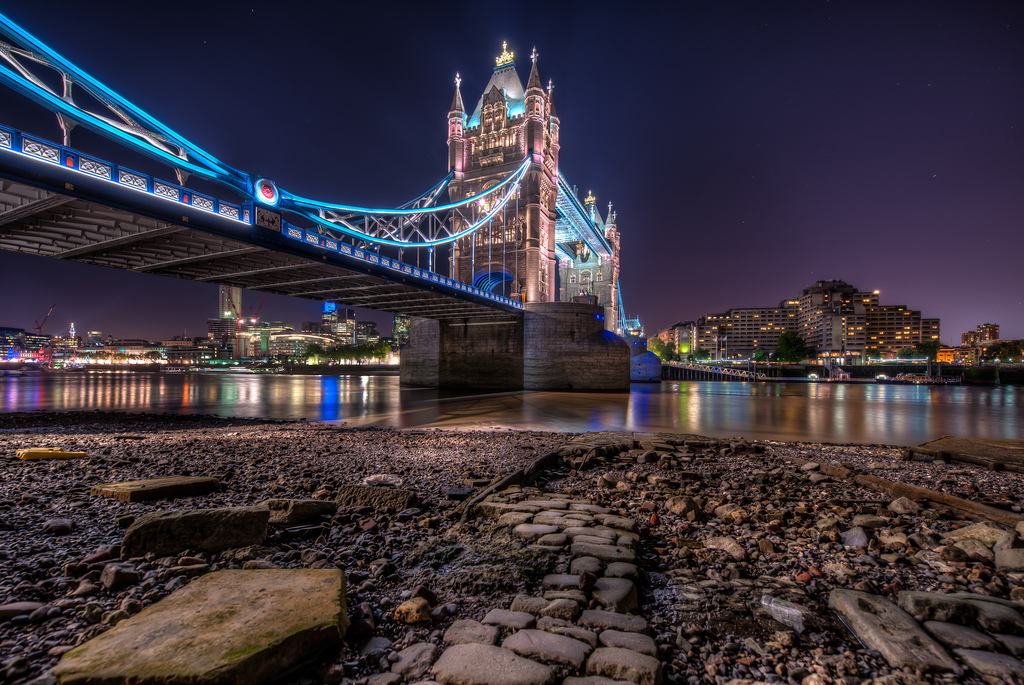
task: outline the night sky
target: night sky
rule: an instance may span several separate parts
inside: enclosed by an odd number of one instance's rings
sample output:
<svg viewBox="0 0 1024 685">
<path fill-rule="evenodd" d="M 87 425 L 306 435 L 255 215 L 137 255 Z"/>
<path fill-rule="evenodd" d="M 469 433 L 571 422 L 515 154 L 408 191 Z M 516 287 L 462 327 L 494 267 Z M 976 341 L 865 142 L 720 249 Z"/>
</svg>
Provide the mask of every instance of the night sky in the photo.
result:
<svg viewBox="0 0 1024 685">
<path fill-rule="evenodd" d="M 526 82 L 531 48 L 537 46 L 541 80 L 552 79 L 561 128 L 561 170 L 583 195 L 591 189 L 603 211 L 613 201 L 622 234 L 622 278 L 627 314 L 640 317 L 649 333 L 682 319 L 742 306 L 772 306 L 819 279 L 839 278 L 942 321 L 942 342 L 959 343 L 960 333 L 984 322 L 1000 323 L 1002 338 L 1024 338 L 1024 6 L 1019 2 L 889 2 L 471 3 L 133 2 L 6 3 L 1 11 L 95 77 L 219 159 L 310 198 L 372 206 L 396 206 L 431 186 L 447 172 L 446 117 L 458 71 L 467 108 L 475 106 L 505 39 Z M 57 302 L 46 332 L 101 330 L 119 337 L 167 338 L 176 334 L 203 335 L 218 302 L 216 286 L 0 252 L 0 325 L 28 328 Z M 59 140 L 56 118 L 0 85 L 0 122 Z M 320 303 L 269 296 L 261 318 L 298 322 L 319 317 Z M 73 133 L 73 145 L 123 164 L 122 153 L 88 132 Z M 261 297 L 247 292 L 245 307 Z"/>
</svg>

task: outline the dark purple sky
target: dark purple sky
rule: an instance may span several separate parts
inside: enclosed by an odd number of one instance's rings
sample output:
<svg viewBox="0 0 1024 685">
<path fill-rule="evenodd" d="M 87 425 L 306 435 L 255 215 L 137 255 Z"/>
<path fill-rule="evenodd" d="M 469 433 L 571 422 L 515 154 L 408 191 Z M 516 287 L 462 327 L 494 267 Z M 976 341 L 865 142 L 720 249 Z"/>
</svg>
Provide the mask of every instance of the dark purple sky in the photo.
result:
<svg viewBox="0 0 1024 685">
<path fill-rule="evenodd" d="M 944 342 L 983 322 L 999 323 L 1003 338 L 1024 338 L 1024 20 L 1020 2 L 726 2 L 722 3 L 422 3 L 52 2 L 9 5 L 3 11 L 95 77 L 224 161 L 310 198 L 391 207 L 425 190 L 446 172 L 446 115 L 458 70 L 467 104 L 478 98 L 505 39 L 526 81 L 530 48 L 538 47 L 542 80 L 553 79 L 561 129 L 561 170 L 582 192 L 593 190 L 601 208 L 614 201 L 623 237 L 622 277 L 627 312 L 640 317 L 650 333 L 675 321 L 740 306 L 771 306 L 818 279 L 840 278 L 866 290 L 880 289 L 882 304 L 904 304 L 941 319 Z M 101 329 L 116 336 L 162 338 L 182 332 L 202 334 L 216 307 L 217 287 L 0 252 L 1 324 L 28 328 L 56 301 L 48 331 Z M 58 139 L 56 120 L 5 89 L 0 94 L 0 121 Z M 319 303 L 270 296 L 262 317 L 297 322 L 318 317 Z"/>
</svg>

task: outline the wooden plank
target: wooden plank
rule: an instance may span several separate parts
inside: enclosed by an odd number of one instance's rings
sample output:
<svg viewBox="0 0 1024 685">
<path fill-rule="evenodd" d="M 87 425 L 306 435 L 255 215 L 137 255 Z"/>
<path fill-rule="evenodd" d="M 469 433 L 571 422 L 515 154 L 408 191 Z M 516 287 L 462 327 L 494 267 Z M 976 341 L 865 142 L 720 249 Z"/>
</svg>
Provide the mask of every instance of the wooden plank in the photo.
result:
<svg viewBox="0 0 1024 685">
<path fill-rule="evenodd" d="M 16 457 L 21 460 L 48 460 L 79 459 L 88 458 L 88 454 L 84 452 L 66 452 L 61 448 L 54 448 L 44 447 L 42 448 L 30 448 L 17 450 Z"/>
<path fill-rule="evenodd" d="M 90 494 L 98 496 L 108 497 L 127 502 L 135 502 L 184 497 L 201 496 L 220 490 L 220 482 L 214 477 L 168 476 L 159 478 L 96 485 L 91 488 Z"/>
</svg>

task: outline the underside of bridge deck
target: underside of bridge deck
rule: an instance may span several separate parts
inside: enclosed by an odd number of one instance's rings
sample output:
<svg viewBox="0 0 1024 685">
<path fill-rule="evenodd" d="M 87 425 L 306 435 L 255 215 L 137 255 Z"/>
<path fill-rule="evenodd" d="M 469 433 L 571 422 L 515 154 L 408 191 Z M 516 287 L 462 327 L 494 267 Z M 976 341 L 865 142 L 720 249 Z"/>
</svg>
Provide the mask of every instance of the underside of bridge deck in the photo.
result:
<svg viewBox="0 0 1024 685">
<path fill-rule="evenodd" d="M 0 177 L 0 249 L 115 268 L 323 301 L 336 301 L 345 305 L 442 320 L 464 319 L 494 321 L 513 319 L 512 314 L 414 285 L 307 257 L 285 249 L 261 246 L 242 235 L 237 240 L 184 224 L 170 223 Z"/>
</svg>

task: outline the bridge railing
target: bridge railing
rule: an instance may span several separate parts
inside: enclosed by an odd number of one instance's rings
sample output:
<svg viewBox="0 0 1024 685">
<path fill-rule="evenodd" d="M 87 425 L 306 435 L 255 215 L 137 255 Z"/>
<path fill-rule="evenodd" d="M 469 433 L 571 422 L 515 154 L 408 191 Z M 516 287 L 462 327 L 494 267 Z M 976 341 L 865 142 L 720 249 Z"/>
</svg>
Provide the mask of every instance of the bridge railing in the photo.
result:
<svg viewBox="0 0 1024 685">
<path fill-rule="evenodd" d="M 252 203 L 233 203 L 208 195 L 196 192 L 184 186 L 108 162 L 66 146 L 51 142 L 0 124 L 0 148 L 33 160 L 51 164 L 92 177 L 108 181 L 124 188 L 172 202 L 188 205 L 245 224 L 252 224 Z"/>
<path fill-rule="evenodd" d="M 286 223 L 282 232 L 286 237 L 304 244 L 314 246 L 326 251 L 345 255 L 391 271 L 407 279 L 412 278 L 421 282 L 444 286 L 458 292 L 476 296 L 516 310 L 523 310 L 525 305 L 520 301 L 477 288 L 473 286 L 425 269 L 380 254 L 374 251 L 353 246 L 330 236 L 326 236 L 314 229 L 305 229 Z"/>
<path fill-rule="evenodd" d="M 213 196 L 196 192 L 184 186 L 118 165 L 7 126 L 0 125 L 0 154 L 14 154 L 32 161 L 61 168 L 62 173 L 73 172 L 94 181 L 98 179 L 161 202 L 185 205 L 195 208 L 251 228 L 256 224 L 256 213 L 251 202 L 232 203 Z M 521 311 L 525 306 L 520 301 L 490 292 L 402 261 L 382 255 L 372 250 L 360 248 L 329 235 L 324 235 L 320 229 L 306 229 L 283 221 L 281 232 L 285 237 L 322 250 L 356 259 L 383 269 L 380 275 L 399 274 L 405 280 L 446 287 L 454 293 L 463 293 L 496 303 L 508 309 Z"/>
</svg>

